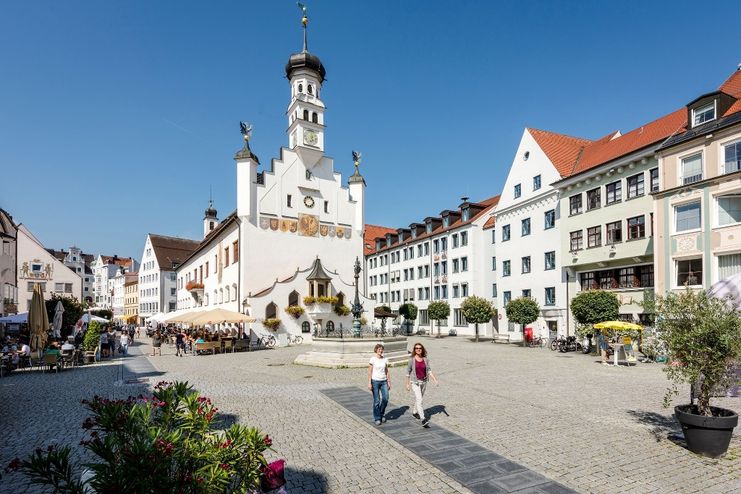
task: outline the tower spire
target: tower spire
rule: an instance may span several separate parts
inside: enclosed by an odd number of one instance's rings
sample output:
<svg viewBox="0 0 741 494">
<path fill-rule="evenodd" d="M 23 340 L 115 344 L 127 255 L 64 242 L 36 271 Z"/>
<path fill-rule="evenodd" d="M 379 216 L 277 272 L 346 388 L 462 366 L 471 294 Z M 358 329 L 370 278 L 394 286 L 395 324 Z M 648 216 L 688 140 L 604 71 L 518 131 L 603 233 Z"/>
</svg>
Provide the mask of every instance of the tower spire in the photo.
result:
<svg viewBox="0 0 741 494">
<path fill-rule="evenodd" d="M 308 21 L 308 17 L 307 8 L 302 2 L 297 2 L 298 7 L 302 12 L 302 17 L 301 21 L 303 26 L 303 51 L 304 53 L 308 52 L 307 31 Z"/>
</svg>

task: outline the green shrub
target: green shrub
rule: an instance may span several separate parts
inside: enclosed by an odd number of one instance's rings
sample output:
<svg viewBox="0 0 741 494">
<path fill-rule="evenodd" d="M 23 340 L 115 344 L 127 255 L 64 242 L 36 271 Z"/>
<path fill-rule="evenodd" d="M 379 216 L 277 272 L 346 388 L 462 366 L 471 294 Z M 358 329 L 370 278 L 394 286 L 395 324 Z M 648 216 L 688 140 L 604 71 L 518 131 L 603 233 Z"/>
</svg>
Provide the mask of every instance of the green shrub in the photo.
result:
<svg viewBox="0 0 741 494">
<path fill-rule="evenodd" d="M 98 347 L 100 340 L 100 324 L 94 321 L 89 324 L 85 333 L 82 345 L 84 350 L 89 351 L 95 351 Z"/>
</svg>

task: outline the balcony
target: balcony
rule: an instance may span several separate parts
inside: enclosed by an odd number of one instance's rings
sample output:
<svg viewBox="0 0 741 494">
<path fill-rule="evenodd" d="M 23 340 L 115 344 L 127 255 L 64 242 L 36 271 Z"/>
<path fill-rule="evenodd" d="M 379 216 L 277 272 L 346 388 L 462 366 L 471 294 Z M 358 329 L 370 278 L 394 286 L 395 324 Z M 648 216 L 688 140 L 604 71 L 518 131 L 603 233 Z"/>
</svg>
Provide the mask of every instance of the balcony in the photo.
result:
<svg viewBox="0 0 741 494">
<path fill-rule="evenodd" d="M 190 292 L 193 297 L 197 299 L 203 294 L 204 290 L 204 285 L 205 284 L 193 281 L 187 283 L 185 288 Z"/>
</svg>

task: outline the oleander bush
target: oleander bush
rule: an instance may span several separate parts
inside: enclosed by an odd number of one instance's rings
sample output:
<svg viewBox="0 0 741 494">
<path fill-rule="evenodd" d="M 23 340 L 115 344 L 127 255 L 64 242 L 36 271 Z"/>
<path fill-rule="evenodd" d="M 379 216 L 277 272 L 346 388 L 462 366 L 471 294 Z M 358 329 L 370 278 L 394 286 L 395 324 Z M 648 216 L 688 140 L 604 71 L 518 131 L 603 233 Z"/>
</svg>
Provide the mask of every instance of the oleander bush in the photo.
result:
<svg viewBox="0 0 741 494">
<path fill-rule="evenodd" d="M 141 395 L 118 400 L 112 400 L 96 396 L 82 404 L 92 413 L 82 425 L 90 435 L 80 443 L 95 459 L 79 467 L 71 456 L 71 448 L 51 446 L 44 450 L 38 449 L 26 460 L 14 459 L 5 471 L 17 470 L 26 475 L 31 483 L 49 487 L 52 492 L 70 494 L 155 492 L 197 494 L 213 493 L 260 492 L 260 482 L 269 470 L 264 454 L 271 448 L 272 440 L 257 429 L 235 424 L 224 430 L 214 430 L 218 410 L 209 398 L 201 396 L 186 382 L 159 382 L 151 396 Z"/>
</svg>

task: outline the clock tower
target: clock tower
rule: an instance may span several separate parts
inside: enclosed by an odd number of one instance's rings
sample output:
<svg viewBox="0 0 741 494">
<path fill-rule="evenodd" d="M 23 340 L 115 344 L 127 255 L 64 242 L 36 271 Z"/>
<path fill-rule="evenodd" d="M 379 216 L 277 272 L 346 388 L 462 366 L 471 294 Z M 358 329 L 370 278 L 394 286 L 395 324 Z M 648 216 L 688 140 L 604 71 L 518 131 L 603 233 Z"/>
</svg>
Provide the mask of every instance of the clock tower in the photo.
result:
<svg viewBox="0 0 741 494">
<path fill-rule="evenodd" d="M 319 58 L 308 51 L 307 42 L 307 32 L 308 18 L 305 10 L 302 20 L 304 30 L 303 51 L 291 55 L 285 69 L 291 88 L 291 99 L 287 110 L 288 124 L 289 148 L 296 151 L 309 170 L 313 168 L 324 154 L 324 114 L 325 106 L 321 99 L 321 86 L 324 81 L 326 72 Z"/>
</svg>

